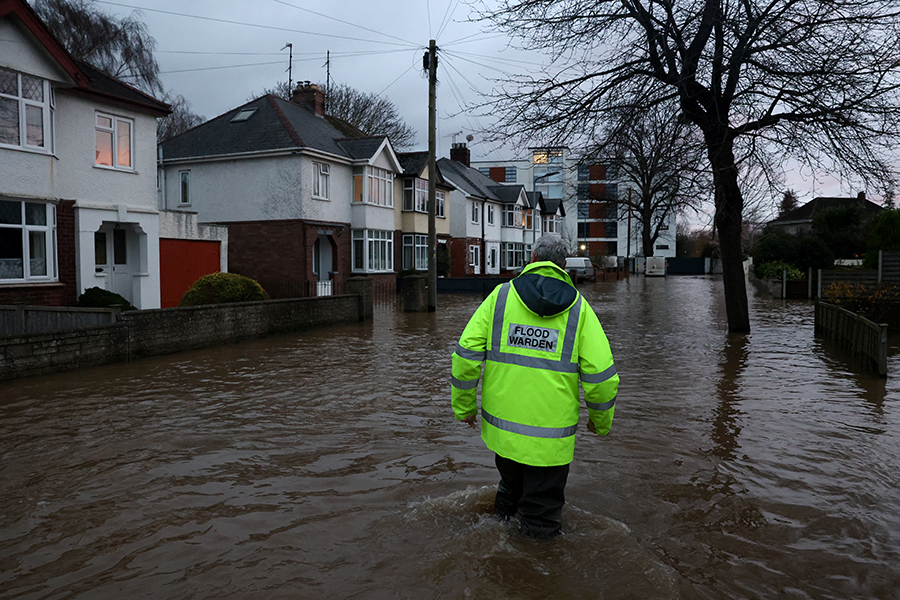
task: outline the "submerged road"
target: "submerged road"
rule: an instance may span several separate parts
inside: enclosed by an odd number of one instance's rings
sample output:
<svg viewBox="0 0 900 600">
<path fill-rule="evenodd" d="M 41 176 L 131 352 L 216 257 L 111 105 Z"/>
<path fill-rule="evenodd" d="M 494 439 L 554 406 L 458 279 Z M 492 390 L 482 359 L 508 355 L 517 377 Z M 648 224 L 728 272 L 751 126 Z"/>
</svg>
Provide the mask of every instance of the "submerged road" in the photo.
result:
<svg viewBox="0 0 900 600">
<path fill-rule="evenodd" d="M 887 380 L 859 373 L 813 335 L 812 305 L 751 297 L 752 334 L 743 337 L 726 334 L 721 280 L 713 277 L 632 278 L 626 281 L 581 285 L 608 334 L 622 381 L 612 433 L 602 440 L 586 432 L 583 415 L 567 492 L 563 536 L 543 544 L 521 538 L 512 527 L 488 518 L 498 475 L 476 432 L 453 420 L 449 405 L 450 354 L 479 297 L 442 294 L 437 314 L 404 314 L 383 306 L 369 322 L 64 374 L 2 383 L 0 398 L 0 598 L 166 599 L 337 598 L 591 598 L 789 598 L 804 599 L 897 598 L 900 585 L 900 353 L 893 347 Z"/>
</svg>

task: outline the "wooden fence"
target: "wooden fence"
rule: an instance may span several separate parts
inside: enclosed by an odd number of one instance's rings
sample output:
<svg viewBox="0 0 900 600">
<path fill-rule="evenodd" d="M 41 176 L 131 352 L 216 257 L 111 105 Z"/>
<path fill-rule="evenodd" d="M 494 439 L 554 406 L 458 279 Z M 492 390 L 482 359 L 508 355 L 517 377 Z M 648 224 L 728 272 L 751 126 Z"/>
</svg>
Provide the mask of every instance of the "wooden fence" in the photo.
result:
<svg viewBox="0 0 900 600">
<path fill-rule="evenodd" d="M 858 314 L 828 303 L 817 301 L 815 308 L 815 332 L 827 339 L 835 342 L 842 348 L 850 351 L 851 355 L 873 369 L 881 376 L 887 376 L 887 325 L 875 323 Z"/>
<path fill-rule="evenodd" d="M 27 334 L 36 334 L 54 331 L 104 325 L 116 322 L 121 314 L 121 308 L 44 307 L 40 306 L 12 305 L 14 306 L 0 306 L 0 337 Z"/>
</svg>

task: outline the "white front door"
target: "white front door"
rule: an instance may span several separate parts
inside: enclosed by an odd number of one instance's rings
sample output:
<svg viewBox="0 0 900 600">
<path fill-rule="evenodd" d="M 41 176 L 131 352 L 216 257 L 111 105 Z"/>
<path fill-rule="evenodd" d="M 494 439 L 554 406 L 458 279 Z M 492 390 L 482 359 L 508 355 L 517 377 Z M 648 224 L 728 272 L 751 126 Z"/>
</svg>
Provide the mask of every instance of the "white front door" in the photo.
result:
<svg viewBox="0 0 900 600">
<path fill-rule="evenodd" d="M 95 272 L 106 276 L 105 289 L 121 295 L 130 303 L 134 304 L 134 257 L 130 257 L 129 244 L 129 236 L 130 226 L 114 225 L 106 223 L 95 233 Z"/>
</svg>

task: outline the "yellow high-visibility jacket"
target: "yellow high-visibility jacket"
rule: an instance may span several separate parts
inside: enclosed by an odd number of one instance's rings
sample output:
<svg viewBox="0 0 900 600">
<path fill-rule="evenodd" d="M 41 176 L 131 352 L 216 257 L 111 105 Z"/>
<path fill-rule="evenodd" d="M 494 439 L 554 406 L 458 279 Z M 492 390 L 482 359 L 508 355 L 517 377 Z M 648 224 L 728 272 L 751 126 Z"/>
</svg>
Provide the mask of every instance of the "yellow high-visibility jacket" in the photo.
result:
<svg viewBox="0 0 900 600">
<path fill-rule="evenodd" d="M 619 380 L 607 338 L 594 311 L 577 291 L 564 271 L 551 262 L 536 262 L 528 266 L 511 282 L 498 286 L 476 311 L 465 328 L 452 358 L 452 407 L 456 418 L 460 420 L 477 413 L 476 391 L 482 378 L 481 435 L 488 448 L 503 457 L 532 466 L 556 466 L 570 463 L 574 456 L 574 443 L 580 408 L 579 380 L 584 391 L 590 419 L 600 435 L 608 434 L 613 417 Z"/>
</svg>

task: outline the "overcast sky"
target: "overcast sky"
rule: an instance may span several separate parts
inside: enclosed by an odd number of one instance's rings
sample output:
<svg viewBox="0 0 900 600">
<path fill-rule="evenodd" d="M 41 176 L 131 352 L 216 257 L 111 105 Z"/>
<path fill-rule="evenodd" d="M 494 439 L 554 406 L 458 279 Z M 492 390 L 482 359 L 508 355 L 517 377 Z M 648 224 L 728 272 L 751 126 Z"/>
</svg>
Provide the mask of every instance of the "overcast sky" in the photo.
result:
<svg viewBox="0 0 900 600">
<path fill-rule="evenodd" d="M 427 150 L 428 86 L 421 59 L 430 39 L 435 39 L 439 48 L 438 87 L 438 156 L 447 155 L 455 132 L 459 142 L 471 133 L 475 138 L 470 144 L 474 158 L 515 158 L 515 150 L 498 148 L 479 139 L 478 132 L 487 123 L 460 107 L 480 101 L 480 93 L 491 90 L 490 78 L 501 77 L 504 71 L 525 71 L 536 68 L 543 57 L 509 49 L 509 39 L 470 20 L 470 7 L 462 0 L 333 0 L 327 3 L 304 0 L 132 0 L 111 2 L 96 0 L 101 9 L 122 17 L 137 9 L 157 44 L 156 56 L 166 88 L 187 98 L 194 112 L 209 119 L 242 105 L 254 94 L 288 79 L 289 50 L 284 45 L 292 44 L 293 60 L 292 81 L 326 82 L 326 53 L 330 51 L 331 81 L 369 93 L 382 94 L 395 104 L 405 121 L 417 131 L 416 150 Z"/>
<path fill-rule="evenodd" d="M 328 2 L 303 0 L 96 0 L 101 9 L 122 17 L 140 9 L 140 16 L 157 43 L 156 55 L 166 89 L 186 97 L 194 112 L 210 119 L 247 102 L 251 96 L 288 78 L 288 43 L 292 44 L 293 60 L 292 81 L 326 82 L 326 55 L 329 51 L 332 82 L 347 84 L 363 92 L 382 94 L 394 103 L 406 122 L 417 131 L 417 143 L 411 150 L 427 150 L 427 78 L 422 69 L 422 55 L 432 37 L 439 47 L 437 156 L 448 156 L 451 142 L 475 136 L 469 144 L 473 160 L 524 158 L 526 151 L 487 143 L 478 132 L 489 123 L 473 111 L 462 110 L 467 103 L 476 103 L 497 84 L 491 80 L 540 68 L 543 56 L 514 49 L 517 42 L 475 21 L 467 0 L 332 0 Z M 788 175 L 788 183 L 803 203 L 819 195 L 857 195 L 851 183 L 842 191 L 840 184 L 823 177 L 816 182 L 796 169 Z"/>
</svg>

